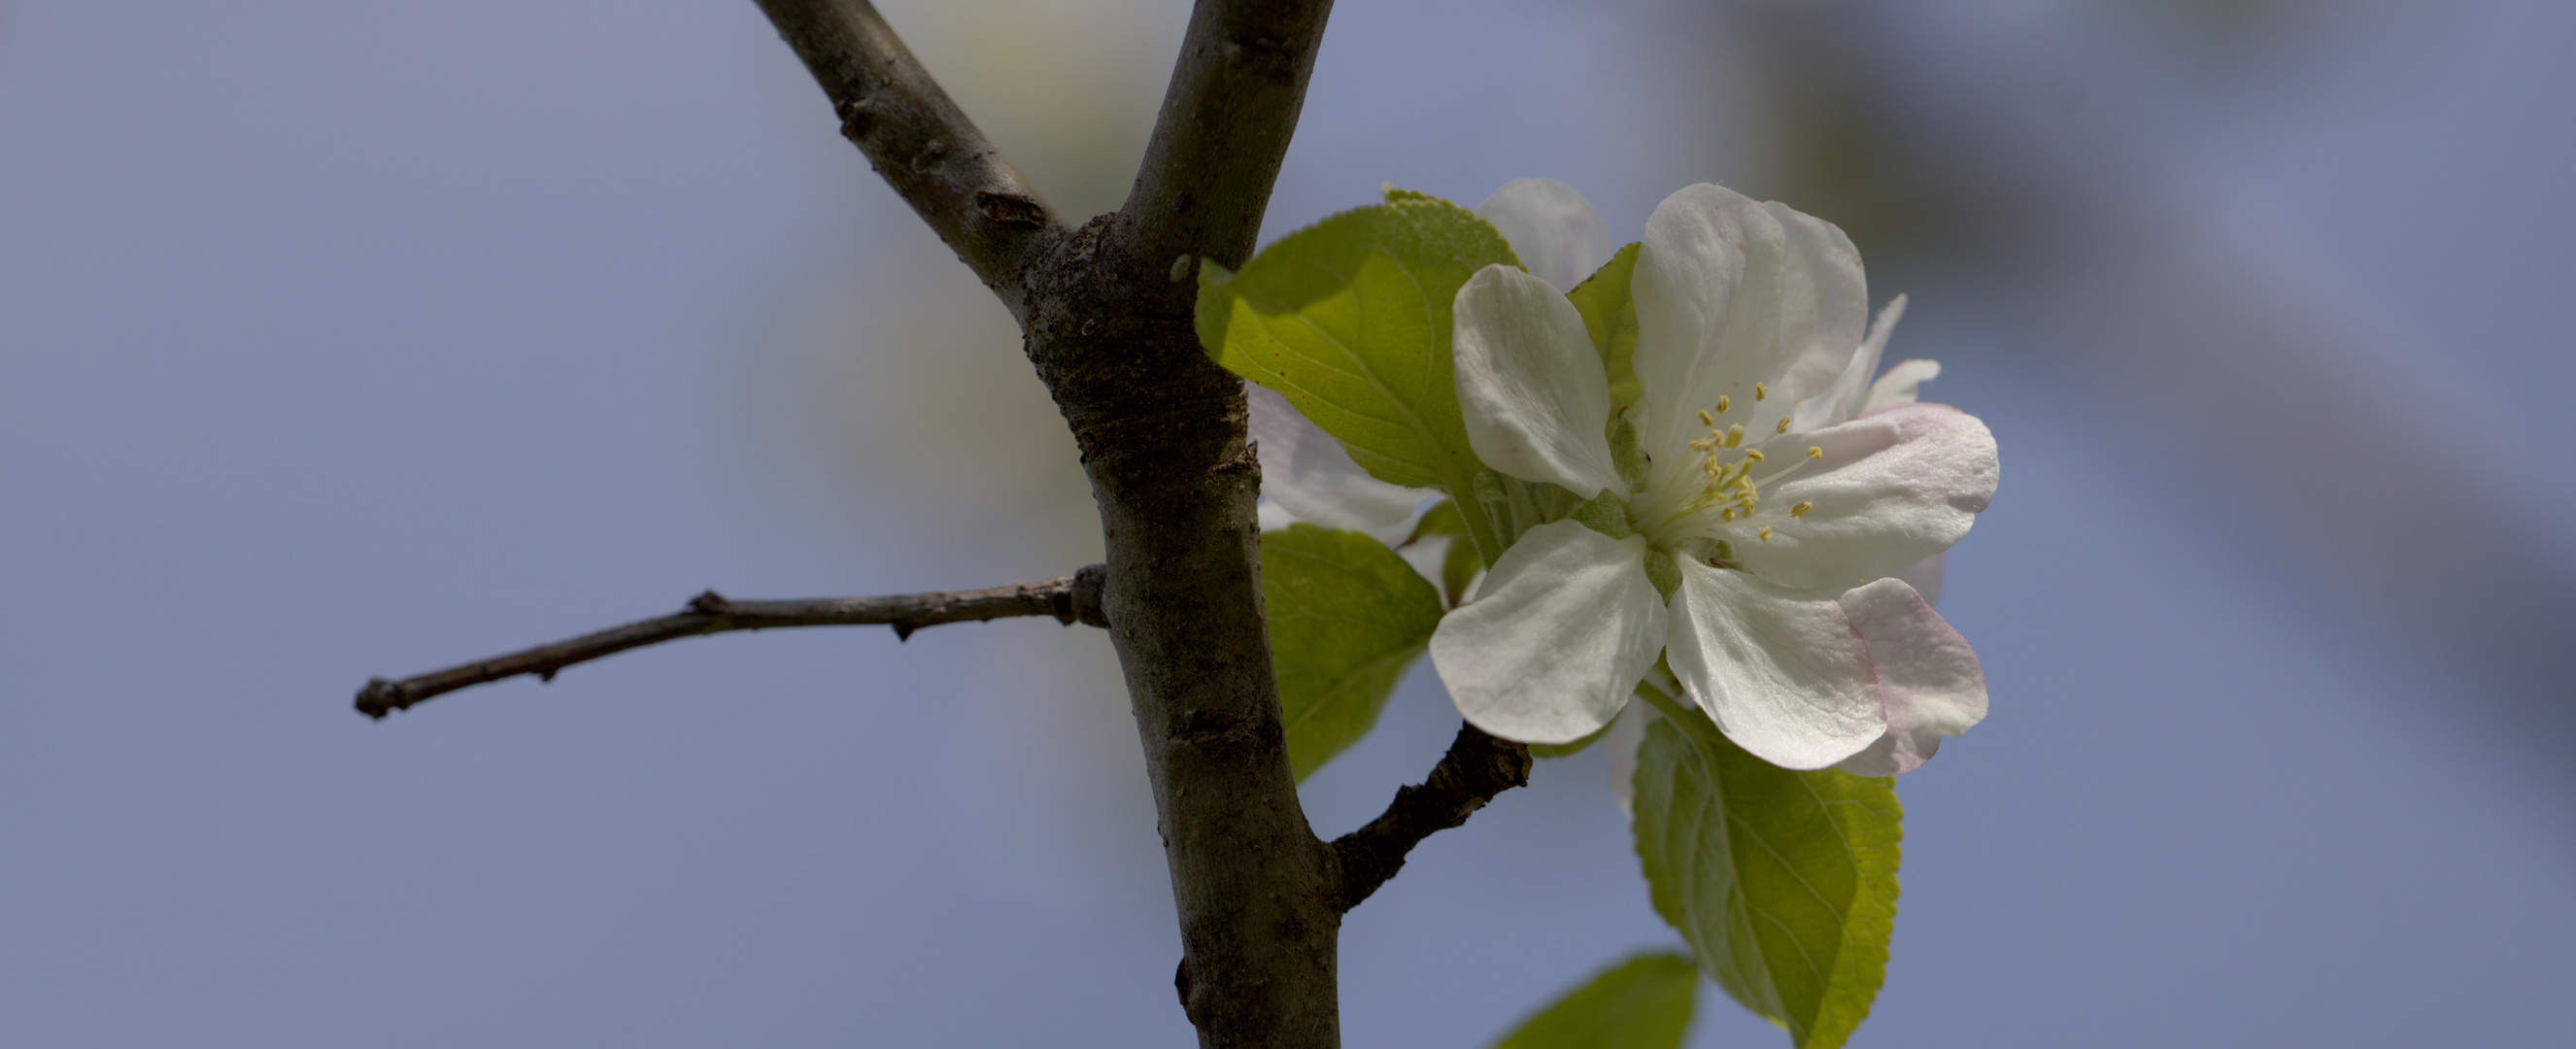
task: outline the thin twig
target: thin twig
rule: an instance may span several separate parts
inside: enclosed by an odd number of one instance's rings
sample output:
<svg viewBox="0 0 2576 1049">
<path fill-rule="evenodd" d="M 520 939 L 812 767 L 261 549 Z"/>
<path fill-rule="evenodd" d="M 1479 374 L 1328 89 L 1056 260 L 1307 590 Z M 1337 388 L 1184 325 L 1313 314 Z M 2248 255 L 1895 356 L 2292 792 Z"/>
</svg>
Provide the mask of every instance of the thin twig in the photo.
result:
<svg viewBox="0 0 2576 1049">
<path fill-rule="evenodd" d="M 1068 625 L 1077 622 L 1106 627 L 1100 601 L 1104 568 L 1094 564 L 1073 575 L 994 588 L 874 597 L 790 600 L 735 601 L 710 590 L 689 601 L 688 611 L 599 631 L 569 640 L 401 680 L 372 679 L 357 695 L 355 709 L 375 718 L 457 689 L 529 673 L 549 681 L 562 668 L 635 648 L 687 637 L 739 630 L 838 625 L 890 625 L 901 639 L 923 626 L 1021 616 L 1051 615 Z"/>
<path fill-rule="evenodd" d="M 1525 785 L 1533 762 L 1526 745 L 1496 738 L 1469 724 L 1462 725 L 1451 746 L 1424 784 L 1401 787 L 1387 809 L 1369 824 L 1334 841 L 1332 847 L 1340 861 L 1344 881 L 1338 905 L 1344 912 L 1358 905 L 1400 870 L 1412 848 L 1433 833 L 1462 825 L 1470 815 L 1504 790 Z"/>
<path fill-rule="evenodd" d="M 1061 222 L 1021 172 L 977 129 L 915 58 L 867 0 L 758 0 L 759 5 L 828 95 L 844 136 L 860 148 L 874 169 L 1014 312 L 1021 316 L 1026 301 L 1027 267 L 1064 232 Z"/>
</svg>

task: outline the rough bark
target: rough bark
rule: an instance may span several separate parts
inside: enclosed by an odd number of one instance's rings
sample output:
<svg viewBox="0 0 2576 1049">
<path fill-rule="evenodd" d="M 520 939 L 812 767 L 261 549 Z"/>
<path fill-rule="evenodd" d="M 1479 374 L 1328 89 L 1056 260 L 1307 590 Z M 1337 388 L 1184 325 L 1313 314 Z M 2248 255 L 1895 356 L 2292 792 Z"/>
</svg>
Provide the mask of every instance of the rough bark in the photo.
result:
<svg viewBox="0 0 2576 1049">
<path fill-rule="evenodd" d="M 1203 1046 L 1338 1046 L 1336 863 L 1306 822 L 1289 768 L 1261 606 L 1255 509 L 1260 473 L 1246 434 L 1241 383 L 1209 361 L 1192 327 L 1196 259 L 1238 267 L 1250 256 L 1274 180 L 1295 126 L 1329 7 L 1329 0 L 1204 0 L 1196 5 L 1141 172 L 1123 209 L 1072 236 L 1044 272 L 1026 328 L 1028 352 L 1076 436 L 1102 518 L 1109 571 L 1105 603 L 1129 689 L 1162 829 L 1183 942 L 1180 996 Z"/>
<path fill-rule="evenodd" d="M 965 117 L 865 0 L 756 0 L 831 100 L 843 134 L 1020 320 L 1028 354 L 1076 437 L 1102 520 L 1108 560 L 1067 578 L 982 591 L 794 602 L 740 602 L 705 593 L 684 612 L 402 681 L 371 680 L 358 708 L 376 718 L 445 691 L 525 673 L 548 677 L 566 665 L 661 641 L 727 630 L 878 623 L 903 631 L 934 623 L 1041 613 L 1107 627 L 1122 662 L 1165 842 L 1184 954 L 1176 983 L 1203 1047 L 1337 1047 L 1336 937 L 1342 914 L 1392 876 L 1422 837 L 1458 824 L 1495 794 L 1526 781 L 1527 750 L 1466 728 L 1425 784 L 1403 789 L 1383 817 L 1328 846 L 1310 831 L 1290 772 L 1261 604 L 1255 503 L 1260 485 L 1239 381 L 1210 362 L 1193 331 L 1194 273 L 1201 259 L 1239 268 L 1249 255 L 1298 115 L 1331 0 L 1199 0 L 1147 156 L 1125 206 L 1076 230 L 1066 228 L 1011 163 Z"/>
<path fill-rule="evenodd" d="M 1127 681 L 1166 847 L 1184 953 L 1178 984 L 1203 1046 L 1338 1046 L 1337 929 L 1348 893 L 1341 856 L 1311 833 L 1288 764 L 1261 608 L 1255 510 L 1259 481 L 1239 382 L 1209 361 L 1192 328 L 1197 261 L 1240 266 L 1251 253 L 1274 179 L 1293 133 L 1330 0 L 1204 0 L 1196 5 L 1140 176 L 1121 211 L 1060 235 L 1042 208 L 965 213 L 999 193 L 1034 203 L 1038 199 L 917 67 L 863 0 L 759 0 L 823 86 L 876 168 L 1010 305 L 1022 324 L 1028 354 L 1076 437 L 1101 516 L 1108 558 L 1103 605 Z M 975 162 L 926 179 L 908 158 L 950 155 L 969 142 Z"/>
<path fill-rule="evenodd" d="M 1079 295 L 1039 294 L 1027 334 L 1030 353 L 1075 432 L 1102 519 L 1109 573 L 1104 602 L 1123 667 L 1165 843 L 1184 950 L 1183 1001 L 1204 1047 L 1338 1045 L 1335 969 L 1339 913 L 1328 904 L 1329 854 L 1305 822 L 1289 767 L 1260 602 L 1255 504 L 1259 482 L 1239 381 L 1210 364 L 1191 331 L 1186 299 L 1114 286 Z M 1137 259 L 1105 243 L 1106 222 L 1096 222 L 1073 237 L 1060 274 L 1071 281 L 1136 269 Z"/>
</svg>

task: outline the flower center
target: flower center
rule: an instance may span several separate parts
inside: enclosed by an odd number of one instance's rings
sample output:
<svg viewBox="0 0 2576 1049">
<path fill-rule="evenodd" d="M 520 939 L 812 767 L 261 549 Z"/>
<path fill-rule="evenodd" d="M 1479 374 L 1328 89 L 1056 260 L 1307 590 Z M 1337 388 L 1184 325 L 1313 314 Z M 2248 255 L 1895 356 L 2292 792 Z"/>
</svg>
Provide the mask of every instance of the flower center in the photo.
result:
<svg viewBox="0 0 2576 1049">
<path fill-rule="evenodd" d="M 1763 490 L 1823 458 L 1820 446 L 1805 446 L 1802 455 L 1777 449 L 1764 450 L 1789 431 L 1791 419 L 1783 415 L 1769 434 L 1760 436 L 1748 447 L 1746 426 L 1724 420 L 1733 406 L 1729 397 L 1721 396 L 1712 408 L 1697 413 L 1706 435 L 1687 444 L 1698 457 L 1696 475 L 1677 483 L 1696 485 L 1676 492 L 1669 484 L 1652 501 L 1661 512 L 1648 514 L 1639 526 L 1656 546 L 1672 546 L 1689 537 L 1749 533 L 1758 541 L 1769 541 L 1774 528 L 1805 516 L 1812 504 L 1801 502 L 1781 510 L 1765 511 L 1762 505 Z M 1756 383 L 1754 400 L 1767 400 L 1767 385 Z M 1772 460 L 1796 456 L 1784 465 Z"/>
</svg>

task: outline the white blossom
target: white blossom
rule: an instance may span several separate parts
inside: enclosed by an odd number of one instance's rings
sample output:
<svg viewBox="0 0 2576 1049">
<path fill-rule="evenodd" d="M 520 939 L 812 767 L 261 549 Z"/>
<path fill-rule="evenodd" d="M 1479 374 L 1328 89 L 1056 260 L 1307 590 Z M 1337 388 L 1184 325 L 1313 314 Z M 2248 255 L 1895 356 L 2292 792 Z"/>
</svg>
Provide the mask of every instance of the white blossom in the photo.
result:
<svg viewBox="0 0 2576 1049">
<path fill-rule="evenodd" d="M 1632 279 L 1638 334 L 1633 363 L 1644 397 L 1615 420 L 1604 363 L 1564 291 L 1565 277 L 1490 265 L 1460 289 L 1455 304 L 1455 380 L 1470 443 L 1488 467 L 1525 483 L 1558 486 L 1590 506 L 1576 516 L 1528 527 L 1491 567 L 1474 600 L 1442 620 L 1430 650 L 1453 699 L 1469 721 L 1503 738 L 1552 743 L 1576 740 L 1607 726 L 1660 656 L 1685 692 L 1739 746 L 1789 768 L 1844 767 L 1873 776 L 1907 770 L 1984 715 L 1986 693 L 1974 653 L 1898 573 L 1917 572 L 1965 533 L 1992 495 L 1998 472 L 1993 436 L 1980 421 L 1943 405 L 1916 403 L 1915 389 L 1938 365 L 1910 360 L 1871 381 L 1902 299 L 1866 329 L 1865 285 L 1858 253 L 1832 224 L 1706 184 L 1671 195 L 1650 218 Z M 1524 260 L 1556 258 L 1544 222 L 1534 222 L 1512 243 Z M 1635 436 L 1630 455 L 1613 449 L 1614 424 Z"/>
</svg>

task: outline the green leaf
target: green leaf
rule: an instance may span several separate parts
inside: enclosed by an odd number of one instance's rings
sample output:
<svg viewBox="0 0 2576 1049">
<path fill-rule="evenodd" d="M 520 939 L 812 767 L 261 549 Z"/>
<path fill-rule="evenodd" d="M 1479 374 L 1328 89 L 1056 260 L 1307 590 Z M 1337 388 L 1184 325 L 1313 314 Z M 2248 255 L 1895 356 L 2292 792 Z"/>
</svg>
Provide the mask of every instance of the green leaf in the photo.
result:
<svg viewBox="0 0 2576 1049">
<path fill-rule="evenodd" d="M 1489 264 L 1519 265 L 1499 232 L 1469 210 L 1441 200 L 1395 191 L 1388 202 L 1335 215 L 1271 244 L 1236 273 L 1203 266 L 1196 318 L 1200 340 L 1220 366 L 1283 394 L 1310 422 L 1342 441 L 1357 463 L 1380 479 L 1408 486 L 1441 488 L 1473 507 L 1473 478 L 1482 467 L 1466 437 L 1452 379 L 1451 312 L 1456 291 L 1474 272 Z M 1471 513 L 1469 524 L 1479 549 L 1499 551 L 1484 523 Z"/>
<path fill-rule="evenodd" d="M 1634 404 L 1642 395 L 1642 388 L 1633 370 L 1633 355 L 1637 340 L 1637 322 L 1630 285 L 1640 245 L 1634 242 L 1618 250 L 1611 260 L 1567 294 L 1580 313 L 1610 376 L 1614 429 L 1622 409 Z"/>
<path fill-rule="evenodd" d="M 1585 984 L 1563 995 L 1498 1043 L 1494 1049 L 1679 1049 L 1691 1020 L 1699 974 L 1690 958 L 1676 953 L 1660 952 L 1638 956 L 1596 975 Z"/>
<path fill-rule="evenodd" d="M 1269 637 L 1292 770 L 1299 781 L 1371 730 L 1397 681 L 1423 651 L 1446 607 L 1435 589 L 1389 548 L 1365 534 L 1300 523 L 1262 535 L 1260 550 Z"/>
<path fill-rule="evenodd" d="M 1726 740 L 1703 713 L 1671 709 L 1647 731 L 1634 781 L 1634 832 L 1655 908 L 1692 945 L 1708 974 L 1740 1002 L 1790 1031 L 1796 1049 L 1836 1049 L 1867 1015 L 1883 975 L 1897 892 L 1901 810 L 1889 779 L 1860 778 L 1834 769 L 1795 772 L 1770 765 Z"/>
</svg>

